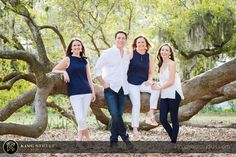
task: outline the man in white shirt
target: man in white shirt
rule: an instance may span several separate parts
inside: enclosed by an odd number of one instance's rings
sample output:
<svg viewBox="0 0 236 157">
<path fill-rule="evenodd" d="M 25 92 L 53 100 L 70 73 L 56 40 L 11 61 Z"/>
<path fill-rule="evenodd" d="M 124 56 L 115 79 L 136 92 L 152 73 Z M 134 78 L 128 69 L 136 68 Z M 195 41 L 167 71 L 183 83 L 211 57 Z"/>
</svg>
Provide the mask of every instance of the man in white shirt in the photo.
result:
<svg viewBox="0 0 236 157">
<path fill-rule="evenodd" d="M 128 51 L 125 47 L 127 40 L 127 33 L 122 31 L 118 31 L 115 35 L 116 44 L 112 47 L 104 51 L 100 58 L 97 61 L 95 68 L 95 76 L 96 78 L 104 88 L 104 94 L 112 120 L 111 128 L 110 145 L 113 148 L 118 148 L 118 136 L 121 136 L 122 140 L 125 142 L 128 149 L 132 149 L 133 147 L 132 143 L 129 141 L 129 137 L 126 131 L 126 128 L 122 116 L 125 106 L 125 102 L 127 98 L 128 92 L 127 72 L 129 65 L 129 60 L 130 62 Z"/>
</svg>

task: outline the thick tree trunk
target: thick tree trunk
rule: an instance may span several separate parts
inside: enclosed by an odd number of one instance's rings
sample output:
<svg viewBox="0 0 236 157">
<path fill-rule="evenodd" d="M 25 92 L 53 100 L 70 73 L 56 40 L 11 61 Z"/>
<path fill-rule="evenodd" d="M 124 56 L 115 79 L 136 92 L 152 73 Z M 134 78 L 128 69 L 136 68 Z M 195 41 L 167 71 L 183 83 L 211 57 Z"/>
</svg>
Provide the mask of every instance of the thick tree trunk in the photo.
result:
<svg viewBox="0 0 236 157">
<path fill-rule="evenodd" d="M 213 69 L 188 81 L 183 84 L 183 89 L 185 97 L 185 100 L 182 102 L 183 108 L 180 109 L 179 116 L 180 121 L 185 121 L 189 119 L 194 115 L 198 113 L 206 104 L 214 98 L 219 96 L 219 91 L 217 95 L 211 94 L 207 96 L 203 96 L 217 90 L 217 88 L 221 87 L 235 80 L 236 80 L 236 75 L 230 75 L 236 72 L 236 57 L 234 59 L 227 63 L 223 65 Z M 34 124 L 30 125 L 24 125 L 8 123 L 1 123 L 0 130 L 0 134 L 15 134 L 25 136 L 33 137 L 37 137 L 41 135 L 46 128 L 47 124 L 47 117 L 46 100 L 48 95 L 59 94 L 67 94 L 66 85 L 60 75 L 51 73 L 47 75 L 48 80 L 44 80 L 44 85 L 48 85 L 43 88 L 37 88 L 37 90 L 34 102 L 36 113 L 36 120 Z M 108 109 L 105 101 L 102 87 L 96 85 L 95 88 L 97 99 L 92 105 L 93 111 L 98 119 L 103 123 L 107 125 L 109 122 L 109 120 L 101 110 L 101 108 Z M 141 112 L 147 112 L 149 108 L 149 94 L 143 93 L 141 96 L 142 104 L 141 108 Z M 132 105 L 129 100 L 126 105 L 125 112 L 131 112 Z M 152 126 L 149 126 L 142 122 L 140 128 L 147 130 L 153 128 Z M 8 105 L 8 114 L 5 114 L 5 116 L 1 115 L 2 120 L 7 119 L 5 118 L 10 116 L 9 111 L 10 107 Z M 157 112 L 156 116 L 156 120 L 159 121 L 159 115 Z M 32 98 L 32 96 L 29 97 Z"/>
<path fill-rule="evenodd" d="M 218 67 L 214 68 L 187 81 L 182 84 L 183 90 L 185 97 L 184 101 L 182 101 L 182 104 L 186 104 L 190 102 L 194 101 L 210 93 L 227 84 L 236 80 L 236 70 L 236 58 L 235 58 L 230 61 Z"/>
<path fill-rule="evenodd" d="M 179 121 L 186 121 L 196 114 L 209 102 L 213 99 L 219 96 L 221 94 L 209 94 L 215 92 L 218 88 L 223 86 L 231 82 L 236 80 L 236 75 L 231 75 L 232 73 L 236 73 L 236 58 L 235 58 L 230 61 L 222 65 L 204 73 L 188 81 L 184 82 L 182 86 L 185 98 L 186 99 L 182 101 L 181 105 L 185 105 L 180 109 L 179 114 Z M 104 96 L 102 88 L 96 85 L 97 101 L 93 104 L 98 108 L 107 108 L 107 106 L 104 100 Z M 150 96 L 149 94 L 143 93 L 141 96 L 141 112 L 147 112 L 149 108 L 149 100 Z M 140 126 L 141 129 L 143 129 L 147 130 L 153 128 L 152 126 L 148 126 L 143 121 Z M 126 105 L 125 112 L 131 112 L 131 110 L 132 106 L 130 101 L 128 101 Z M 155 117 L 156 117 L 156 121 L 159 122 L 159 113 L 157 113 Z M 98 120 L 100 120 L 104 122 L 105 117 L 101 118 L 98 115 Z M 226 89 L 229 89 L 228 85 Z M 229 85 L 233 86 L 233 84 Z M 231 89 L 235 89 L 233 88 L 229 88 Z M 231 92 L 226 92 L 229 93 Z"/>
<path fill-rule="evenodd" d="M 0 123 L 0 135 L 7 134 L 13 134 L 23 136 L 36 138 L 40 136 L 45 130 L 47 126 L 48 120 L 48 115 L 47 111 L 46 102 L 48 96 L 53 86 L 52 82 L 48 82 L 47 86 L 46 86 L 42 88 L 37 88 L 36 95 L 35 93 L 35 98 L 33 104 L 35 107 L 35 115 L 36 113 L 35 121 L 34 123 L 30 125 L 26 125 L 11 123 Z"/>
<path fill-rule="evenodd" d="M 182 84 L 183 91 L 185 98 L 181 103 L 181 105 L 186 105 L 189 103 L 199 99 L 206 95 L 215 91 L 219 88 L 223 86 L 236 80 L 236 75 L 231 75 L 236 72 L 236 58 L 235 58 L 230 61 L 220 66 L 210 70 L 187 81 L 183 83 Z M 103 89 L 99 86 L 95 86 L 96 96 L 97 94 L 97 99 L 93 106 L 95 106 L 99 108 L 107 108 L 107 106 L 104 99 Z M 149 99 L 150 95 L 145 93 L 142 93 L 141 98 L 141 111 L 143 112 L 147 112 L 149 108 Z M 126 105 L 125 112 L 131 112 L 131 110 L 132 106 L 130 101 L 128 101 Z"/>
</svg>

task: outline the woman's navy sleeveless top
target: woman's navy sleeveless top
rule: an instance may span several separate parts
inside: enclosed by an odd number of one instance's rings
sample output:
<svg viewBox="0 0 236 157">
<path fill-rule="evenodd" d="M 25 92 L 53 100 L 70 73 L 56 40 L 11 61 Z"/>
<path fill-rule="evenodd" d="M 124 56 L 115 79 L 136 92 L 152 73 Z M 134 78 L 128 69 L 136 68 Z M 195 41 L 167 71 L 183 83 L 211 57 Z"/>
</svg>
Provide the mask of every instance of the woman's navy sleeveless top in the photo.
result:
<svg viewBox="0 0 236 157">
<path fill-rule="evenodd" d="M 133 53 L 133 57 L 130 61 L 128 72 L 128 81 L 130 84 L 137 85 L 141 85 L 143 82 L 148 80 L 149 68 L 149 53 L 146 52 L 146 53 L 142 55 L 140 54 L 135 50 Z"/>
<path fill-rule="evenodd" d="M 78 58 L 80 57 L 73 56 L 69 56 L 70 61 L 70 65 L 69 66 L 66 70 L 69 76 L 70 80 L 71 81 L 67 84 L 68 86 L 68 94 L 69 96 L 81 94 L 85 94 L 92 93 L 88 82 L 86 69 L 87 61 L 84 57 Z"/>
</svg>

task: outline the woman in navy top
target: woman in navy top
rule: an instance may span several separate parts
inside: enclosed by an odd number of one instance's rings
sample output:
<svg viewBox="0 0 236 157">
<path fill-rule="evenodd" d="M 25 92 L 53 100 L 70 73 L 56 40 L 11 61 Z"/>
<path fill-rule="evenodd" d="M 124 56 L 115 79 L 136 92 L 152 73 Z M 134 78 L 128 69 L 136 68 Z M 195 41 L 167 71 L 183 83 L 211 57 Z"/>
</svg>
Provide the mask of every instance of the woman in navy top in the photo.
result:
<svg viewBox="0 0 236 157">
<path fill-rule="evenodd" d="M 158 124 L 155 120 L 154 111 L 157 107 L 157 104 L 159 96 L 159 90 L 152 90 L 151 85 L 153 84 L 154 64 L 153 58 L 148 52 L 148 51 L 151 47 L 151 46 L 147 39 L 143 36 L 139 36 L 134 39 L 132 46 L 132 52 L 130 56 L 130 63 L 128 72 L 129 94 L 130 99 L 132 104 L 132 119 L 131 124 L 133 128 L 133 134 L 135 138 L 140 138 L 138 130 L 139 124 L 139 117 L 141 104 L 140 97 L 140 92 L 147 92 L 151 94 L 149 103 L 150 105 L 150 110 L 147 115 L 146 119 L 146 123 L 150 124 L 151 125 L 157 126 Z"/>
<path fill-rule="evenodd" d="M 64 81 L 67 83 L 68 89 L 68 94 L 76 119 L 78 126 L 78 133 L 77 140 L 80 141 L 84 138 L 84 140 L 90 140 L 89 133 L 87 126 L 86 118 L 91 101 L 94 102 L 96 98 L 92 80 L 91 78 L 89 62 L 85 56 L 85 49 L 82 43 L 79 39 L 72 39 L 68 47 L 66 52 L 66 56 L 60 63 L 56 65 L 52 71 L 56 73 L 62 73 L 64 77 Z"/>
</svg>

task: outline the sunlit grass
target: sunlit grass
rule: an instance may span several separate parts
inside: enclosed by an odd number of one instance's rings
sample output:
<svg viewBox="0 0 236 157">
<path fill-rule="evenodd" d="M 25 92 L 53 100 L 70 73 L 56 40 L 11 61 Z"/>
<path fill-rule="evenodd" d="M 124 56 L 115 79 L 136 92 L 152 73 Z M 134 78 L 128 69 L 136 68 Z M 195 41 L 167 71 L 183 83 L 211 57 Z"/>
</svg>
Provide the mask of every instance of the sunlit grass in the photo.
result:
<svg viewBox="0 0 236 157">
<path fill-rule="evenodd" d="M 76 125 L 70 120 L 62 116 L 60 116 L 57 114 L 49 114 L 48 121 L 48 129 L 54 129 L 67 128 L 65 129 L 71 128 L 75 129 L 76 127 Z M 201 115 L 196 115 L 189 120 L 192 121 L 205 121 L 203 122 L 210 121 L 236 121 L 236 113 L 234 116 L 233 114 L 229 115 L 225 115 L 219 114 L 220 115 L 204 114 L 199 114 Z M 6 122 L 10 122 L 22 124 L 32 124 L 35 120 L 35 116 L 36 115 L 32 114 L 14 113 L 13 115 L 6 120 Z M 97 126 L 92 129 L 98 129 L 98 125 L 97 121 L 92 113 L 90 113 L 87 120 L 90 125 Z M 131 114 L 124 114 L 124 120 L 128 122 L 130 122 Z M 144 120 L 145 116 L 145 114 L 141 114 L 140 120 Z"/>
<path fill-rule="evenodd" d="M 50 129 L 55 128 L 62 128 L 75 127 L 75 123 L 74 125 L 73 122 L 64 117 L 60 116 L 56 114 L 49 114 L 48 121 L 48 126 L 46 126 Z M 6 122 L 10 122 L 22 124 L 30 124 L 34 123 L 35 119 L 35 115 L 33 114 L 26 114 L 20 113 L 16 113 L 14 114 L 6 120 Z"/>
<path fill-rule="evenodd" d="M 190 120 L 199 121 L 236 121 L 236 114 L 234 115 L 230 114 L 232 115 L 222 114 L 217 115 L 213 114 L 215 115 L 209 114 L 200 114 L 202 115 L 197 115 L 191 118 Z"/>
</svg>

